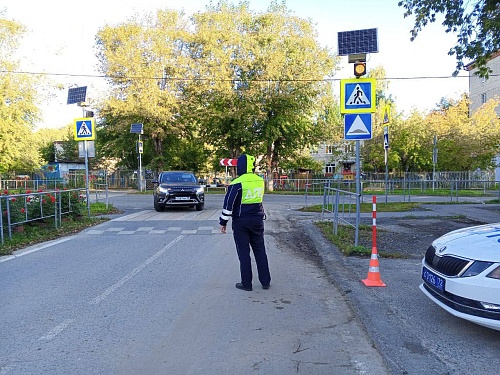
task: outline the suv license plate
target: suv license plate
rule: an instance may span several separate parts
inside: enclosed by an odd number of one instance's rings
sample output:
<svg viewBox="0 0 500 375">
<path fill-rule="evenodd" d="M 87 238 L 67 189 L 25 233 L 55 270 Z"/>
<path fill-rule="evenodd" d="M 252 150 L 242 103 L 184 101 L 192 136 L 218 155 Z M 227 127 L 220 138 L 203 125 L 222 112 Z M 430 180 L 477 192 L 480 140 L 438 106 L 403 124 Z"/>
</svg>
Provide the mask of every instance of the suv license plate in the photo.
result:
<svg viewBox="0 0 500 375">
<path fill-rule="evenodd" d="M 178 197 L 175 199 L 180 200 L 189 200 L 189 197 Z"/>
<path fill-rule="evenodd" d="M 443 292 L 444 292 L 445 288 L 445 279 L 435 274 L 429 270 L 425 267 L 423 267 L 422 270 L 422 279 L 436 288 Z"/>
</svg>

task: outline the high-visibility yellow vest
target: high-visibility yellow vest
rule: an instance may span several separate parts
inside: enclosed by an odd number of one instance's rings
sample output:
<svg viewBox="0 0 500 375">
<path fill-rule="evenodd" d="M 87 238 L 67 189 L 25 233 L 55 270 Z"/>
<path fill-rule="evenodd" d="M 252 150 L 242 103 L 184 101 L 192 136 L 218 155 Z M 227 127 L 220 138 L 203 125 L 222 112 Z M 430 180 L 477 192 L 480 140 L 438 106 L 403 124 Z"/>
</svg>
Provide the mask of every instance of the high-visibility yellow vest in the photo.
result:
<svg viewBox="0 0 500 375">
<path fill-rule="evenodd" d="M 249 204 L 262 203 L 263 199 L 264 192 L 264 188 L 265 184 L 263 179 L 257 175 L 252 173 L 246 173 L 231 182 L 231 184 L 241 183 L 242 187 L 242 197 L 241 204 Z"/>
</svg>

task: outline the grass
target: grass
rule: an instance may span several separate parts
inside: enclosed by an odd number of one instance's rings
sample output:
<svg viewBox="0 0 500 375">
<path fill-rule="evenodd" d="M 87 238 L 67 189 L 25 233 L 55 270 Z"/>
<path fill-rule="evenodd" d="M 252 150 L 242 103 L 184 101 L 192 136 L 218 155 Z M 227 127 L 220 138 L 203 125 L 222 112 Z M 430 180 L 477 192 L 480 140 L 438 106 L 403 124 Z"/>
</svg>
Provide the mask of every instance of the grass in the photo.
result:
<svg viewBox="0 0 500 375">
<path fill-rule="evenodd" d="M 377 212 L 404 212 L 411 211 L 419 207 L 420 205 L 419 203 L 407 202 L 389 202 L 387 203 L 377 203 Z M 372 212 L 373 208 L 373 203 L 360 203 L 360 213 L 367 213 Z M 302 208 L 301 211 L 306 212 L 322 212 L 322 205 L 313 205 Z M 355 204 L 346 204 L 342 206 L 344 212 L 350 211 L 355 213 Z M 330 211 L 334 211 L 331 208 Z M 330 204 L 330 209 L 332 206 Z"/>
<path fill-rule="evenodd" d="M 333 234 L 333 223 L 330 221 L 319 221 L 314 223 L 320 230 L 325 238 L 337 247 L 341 253 L 347 256 L 355 256 L 370 257 L 373 250 L 362 245 L 354 246 L 354 239 L 355 231 L 353 227 L 346 225 L 338 225 L 338 235 Z M 360 225 L 358 233 L 358 243 L 362 240 L 366 240 L 371 239 L 373 227 L 365 225 Z M 388 258 L 403 258 L 403 255 L 396 253 L 389 253 L 382 251 L 378 251 L 378 253 L 381 257 Z"/>
<path fill-rule="evenodd" d="M 39 223 L 35 222 L 24 225 L 24 231 L 19 233 L 12 231 L 12 240 L 9 240 L 7 228 L 4 232 L 4 243 L 0 245 L 0 256 L 5 255 L 11 255 L 13 251 L 17 250 L 39 243 L 56 239 L 68 235 L 74 234 L 79 232 L 86 228 L 91 227 L 109 220 L 108 218 L 98 216 L 100 215 L 113 214 L 121 212 L 109 204 L 107 209 L 105 204 L 100 202 L 95 202 L 90 205 L 91 217 L 83 216 L 76 218 L 68 218 L 63 221 L 61 227 L 55 228 L 53 222 L 49 222 L 47 226 L 43 226 Z"/>
<path fill-rule="evenodd" d="M 353 242 L 354 236 L 354 228 L 349 226 L 339 225 L 337 235 L 334 234 L 332 228 L 333 225 L 331 221 L 323 221 L 319 222 L 315 222 L 315 224 L 321 231 L 325 238 L 335 245 L 343 254 L 349 256 L 354 255 L 369 256 L 372 250 L 360 245 L 354 246 Z M 360 226 L 358 235 L 371 235 L 371 229 L 365 226 Z"/>
<path fill-rule="evenodd" d="M 354 246 L 355 229 L 351 226 L 338 224 L 336 236 L 333 232 L 333 223 L 330 221 L 319 221 L 314 223 L 321 231 L 324 237 L 338 248 L 344 255 L 351 256 L 360 256 L 369 257 L 373 250 L 362 245 Z M 377 203 L 377 212 L 406 212 L 411 211 L 419 207 L 420 203 L 404 202 L 391 202 L 387 203 Z M 358 243 L 364 240 L 363 242 L 368 242 L 372 235 L 372 226 L 360 225 L 358 233 Z M 362 203 L 360 209 L 361 213 L 367 213 L 372 212 L 373 206 L 371 203 Z M 302 211 L 309 212 L 321 212 L 322 205 L 303 207 Z M 401 254 L 381 252 L 380 250 L 379 255 L 388 258 L 402 258 Z M 350 208 L 352 212 L 356 212 L 354 203 Z M 345 205 L 344 210 L 350 209 L 345 207 L 350 205 Z"/>
<path fill-rule="evenodd" d="M 388 192 L 389 195 L 397 195 L 426 196 L 448 196 L 452 195 L 452 191 L 449 189 L 434 189 L 436 190 L 428 189 L 413 189 L 407 190 L 399 189 L 395 189 Z M 455 190 L 453 190 L 453 196 L 457 195 L 463 197 L 465 196 L 470 197 L 474 197 L 489 196 L 487 192 L 486 195 L 482 189 L 475 190 L 471 190 L 459 189 L 458 192 Z M 369 195 L 376 195 L 385 194 L 385 190 L 372 190 L 366 189 L 362 194 Z"/>
</svg>

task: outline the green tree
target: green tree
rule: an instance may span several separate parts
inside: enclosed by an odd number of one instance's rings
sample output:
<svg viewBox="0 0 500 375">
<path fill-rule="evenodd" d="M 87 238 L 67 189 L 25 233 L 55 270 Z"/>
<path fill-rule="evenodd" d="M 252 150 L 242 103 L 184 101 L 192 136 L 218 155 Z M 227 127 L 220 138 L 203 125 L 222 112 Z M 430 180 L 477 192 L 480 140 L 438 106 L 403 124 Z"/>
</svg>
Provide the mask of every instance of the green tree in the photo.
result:
<svg viewBox="0 0 500 375">
<path fill-rule="evenodd" d="M 41 160 L 33 135 L 34 126 L 39 117 L 40 112 L 37 106 L 37 90 L 38 78 L 26 74 L 14 73 L 18 67 L 19 63 L 12 58 L 19 44 L 19 40 L 25 31 L 23 26 L 15 22 L 2 18 L 0 13 L 0 161 L 0 173 L 12 173 L 16 171 L 32 171 L 39 167 Z"/>
<path fill-rule="evenodd" d="M 390 149 L 391 161 L 397 162 L 396 169 L 402 172 L 414 172 L 428 169 L 432 162 L 432 142 L 433 138 L 431 130 L 427 124 L 425 116 L 414 110 L 407 119 L 399 119 L 390 125 Z"/>
<path fill-rule="evenodd" d="M 37 141 L 37 146 L 40 152 L 42 159 L 45 163 L 52 162 L 56 161 L 56 150 L 54 146 L 54 142 L 63 140 L 66 136 L 66 132 L 64 128 L 58 129 L 54 129 L 44 128 L 36 131 L 35 134 Z"/>
<path fill-rule="evenodd" d="M 320 173 L 323 169 L 323 163 L 316 160 L 309 155 L 297 155 L 292 159 L 286 160 L 281 163 L 282 168 L 285 170 L 292 170 L 296 173 L 303 171 L 311 171 L 314 173 Z"/>
<path fill-rule="evenodd" d="M 415 22 L 414 27 L 411 31 L 411 41 L 415 39 L 420 31 L 428 24 L 436 21 L 436 15 L 440 13 L 444 15 L 443 25 L 446 31 L 457 33 L 457 44 L 449 50 L 448 55 L 456 55 L 457 65 L 455 75 L 464 67 L 464 58 L 474 61 L 478 69 L 479 76 L 487 78 L 493 71 L 485 65 L 492 55 L 500 49 L 500 7 L 497 0 L 480 0 L 468 1 L 458 0 L 454 1 L 446 0 L 402 0 L 397 3 L 406 9 L 404 17 L 415 15 Z"/>
<path fill-rule="evenodd" d="M 332 75 L 337 62 L 328 50 L 321 48 L 315 41 L 315 32 L 311 22 L 292 15 L 284 6 L 273 2 L 267 12 L 255 14 L 250 11 L 246 2 L 235 6 L 221 2 L 206 12 L 195 16 L 196 31 L 195 46 L 197 65 L 204 67 L 204 74 L 214 78 L 214 82 L 206 83 L 199 91 L 200 109 L 206 113 L 204 133 L 208 142 L 215 144 L 217 148 L 227 150 L 226 156 L 236 158 L 241 152 L 251 152 L 264 155 L 264 163 L 268 174 L 277 169 L 280 161 L 295 155 L 296 151 L 316 143 L 320 134 L 316 115 L 324 109 L 319 106 L 321 96 L 330 91 L 330 85 L 323 79 Z"/>
<path fill-rule="evenodd" d="M 393 130 L 397 129 L 400 123 L 394 101 L 391 96 L 387 94 L 389 83 L 386 77 L 385 69 L 381 66 L 370 69 L 369 78 L 376 78 L 376 111 L 372 116 L 372 139 L 364 142 L 361 151 L 361 155 L 364 162 L 362 169 L 366 171 L 380 172 L 385 171 L 384 127 L 388 126 L 390 133 L 391 143 Z M 389 107 L 390 125 L 384 124 L 384 118 L 386 107 Z M 397 165 L 396 161 L 390 158 L 395 159 L 395 154 L 388 154 L 388 165 Z"/>
<path fill-rule="evenodd" d="M 277 168 L 279 160 L 294 155 L 295 151 L 316 142 L 320 133 L 316 115 L 323 109 L 318 106 L 320 97 L 330 90 L 330 85 L 324 82 L 324 78 L 332 75 L 336 61 L 328 50 L 319 47 L 315 40 L 316 34 L 310 21 L 291 16 L 284 6 L 273 2 L 269 11 L 258 15 L 249 10 L 247 1 L 235 6 L 224 1 L 192 16 L 191 25 L 180 12 L 158 11 L 155 17 L 137 18 L 116 27 L 107 26 L 100 31 L 97 38 L 101 71 L 108 76 L 113 89 L 112 96 L 101 104 L 99 113 L 102 119 L 102 130 L 116 135 L 115 144 L 126 138 L 127 127 L 133 122 L 143 122 L 149 145 L 155 150 L 150 164 L 161 168 L 172 164 L 180 165 L 179 156 L 185 151 L 201 160 L 196 160 L 196 165 L 216 164 L 218 159 L 224 157 L 236 158 L 243 152 L 265 155 L 264 161 L 268 170 Z M 126 153 L 122 143 L 113 151 L 123 159 Z"/>
<path fill-rule="evenodd" d="M 174 138 L 179 140 L 187 137 L 191 129 L 183 113 L 183 92 L 190 60 L 186 56 L 186 41 L 187 25 L 180 12 L 172 11 L 158 11 L 155 17 L 146 17 L 142 19 L 135 19 L 115 27 L 107 26 L 100 30 L 97 36 L 98 57 L 100 61 L 100 70 L 109 77 L 112 89 L 111 95 L 101 106 L 99 113 L 102 119 L 101 130 L 109 124 L 116 129 L 111 131 L 128 132 L 131 123 L 139 122 L 144 124 L 144 133 L 148 138 L 148 144 L 154 151 L 153 162 L 160 169 L 166 168 L 165 143 Z M 119 152 L 126 152 L 124 147 Z"/>
<path fill-rule="evenodd" d="M 450 105 L 439 110 L 435 110 L 428 115 L 427 120 L 428 127 L 433 130 L 437 137 L 439 154 L 438 163 L 439 170 L 465 171 L 480 168 L 484 169 L 492 166 L 492 158 L 499 152 L 500 134 L 500 128 L 494 109 L 498 104 L 498 100 L 491 100 L 480 108 L 473 116 L 469 118 L 469 102 L 465 94 L 459 101 L 448 101 Z"/>
</svg>

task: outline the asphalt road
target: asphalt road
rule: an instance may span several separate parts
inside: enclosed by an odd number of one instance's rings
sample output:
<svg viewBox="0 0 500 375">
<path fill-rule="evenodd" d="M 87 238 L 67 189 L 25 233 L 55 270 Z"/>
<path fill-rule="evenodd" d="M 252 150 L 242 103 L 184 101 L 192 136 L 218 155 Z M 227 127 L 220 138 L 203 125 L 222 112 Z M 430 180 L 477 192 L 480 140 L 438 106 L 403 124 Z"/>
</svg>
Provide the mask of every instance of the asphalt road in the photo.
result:
<svg viewBox="0 0 500 375">
<path fill-rule="evenodd" d="M 343 256 L 306 221 L 298 221 L 307 236 L 312 239 L 333 282 L 350 301 L 388 366 L 391 374 L 491 374 L 492 369 L 500 367 L 500 331 L 491 330 L 457 318 L 447 313 L 425 297 L 418 288 L 421 283 L 421 256 L 404 259 L 379 258 L 381 279 L 388 286 L 369 288 L 359 281 L 367 277 L 369 260 L 361 258 Z M 394 222 L 403 221 L 406 215 L 412 223 L 411 231 L 404 227 L 406 236 L 398 236 L 402 254 L 406 248 L 414 248 L 415 242 L 419 243 L 422 255 L 431 242 L 419 242 L 420 237 L 428 238 L 426 231 L 438 227 L 446 232 L 445 228 L 455 229 L 456 223 L 452 223 L 450 218 L 463 217 L 482 223 L 500 222 L 500 206 L 478 203 L 474 198 L 475 203 L 466 205 L 434 204 L 423 204 L 424 210 L 407 213 L 377 213 L 377 228 L 396 230 Z M 436 199 L 421 197 L 420 202 Z"/>
<path fill-rule="evenodd" d="M 237 261 L 231 236 L 217 234 L 217 220 L 223 197 L 210 195 L 203 216 L 193 220 L 195 211 L 174 210 L 159 214 L 152 211 L 152 197 L 120 194 L 112 197 L 111 202 L 126 212 L 105 223 L 63 242 L 27 249 L 12 260 L 0 262 L 0 300 L 5 301 L 0 310 L 6 324 L 0 333 L 0 374 L 154 374 L 158 373 L 189 374 L 291 374 L 490 374 L 500 367 L 500 332 L 484 328 L 451 316 L 427 299 L 420 291 L 420 259 L 379 259 L 382 280 L 388 285 L 383 288 L 368 288 L 360 281 L 367 276 L 369 260 L 365 258 L 344 257 L 319 233 L 313 223 L 320 215 L 295 211 L 306 202 L 301 196 L 266 196 L 266 237 L 273 279 L 270 291 L 260 290 L 257 284 L 251 294 L 236 290 L 233 285 L 238 280 Z M 423 223 L 460 215 L 484 222 L 500 221 L 500 209 L 490 205 L 432 205 L 411 214 L 412 220 Z M 377 223 L 381 228 L 392 225 L 395 217 L 403 221 L 406 214 L 379 213 Z M 401 247 L 409 246 L 420 233 L 416 227 L 407 241 L 401 240 Z M 321 198 L 310 196 L 308 204 L 321 203 Z"/>
<path fill-rule="evenodd" d="M 239 281 L 238 263 L 232 236 L 219 234 L 218 225 L 222 196 L 207 196 L 206 210 L 176 209 L 158 213 L 152 209 L 152 197 L 141 195 L 115 195 L 110 202 L 125 211 L 108 222 L 89 228 L 78 234 L 16 252 L 14 256 L 0 258 L 0 315 L 3 323 L 0 332 L 0 375 L 55 374 L 318 374 L 388 374 L 387 368 L 348 301 L 331 283 L 323 267 L 292 249 L 286 238 L 293 229 L 284 216 L 297 205 L 284 196 L 267 205 L 266 238 L 273 280 L 269 290 L 262 290 L 256 281 L 253 292 L 238 291 L 233 284 Z"/>
</svg>

